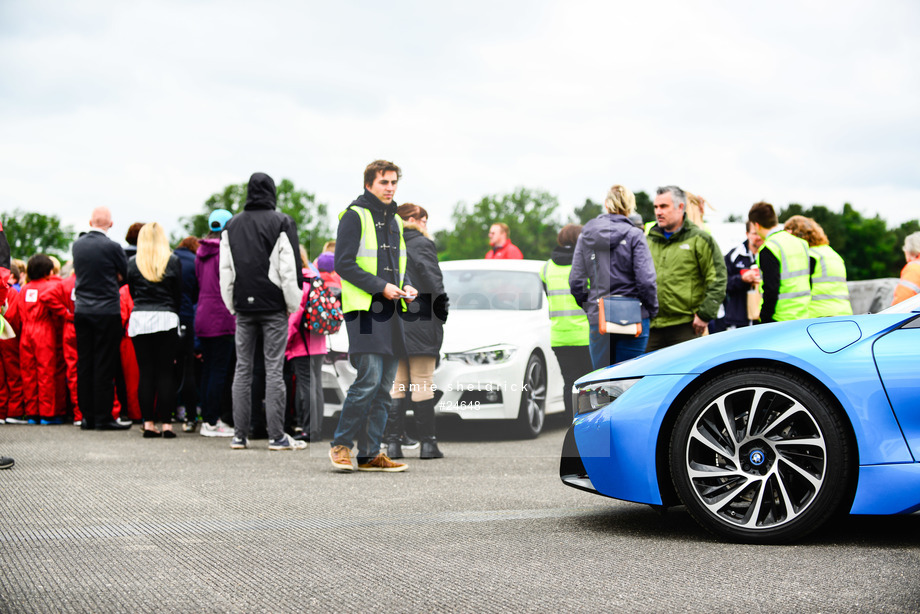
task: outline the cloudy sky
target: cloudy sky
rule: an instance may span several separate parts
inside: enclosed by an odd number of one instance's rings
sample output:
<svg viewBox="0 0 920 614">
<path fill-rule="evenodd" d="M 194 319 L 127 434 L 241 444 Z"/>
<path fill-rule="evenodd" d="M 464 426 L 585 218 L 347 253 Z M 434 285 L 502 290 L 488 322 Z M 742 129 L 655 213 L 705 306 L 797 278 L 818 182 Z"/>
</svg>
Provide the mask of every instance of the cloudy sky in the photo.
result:
<svg viewBox="0 0 920 614">
<path fill-rule="evenodd" d="M 425 205 L 435 229 L 449 227 L 453 205 L 524 186 L 556 194 L 564 216 L 589 197 L 599 202 L 613 182 L 652 193 L 657 185 L 674 183 L 705 196 L 716 208 L 709 220 L 745 213 L 752 202 L 824 204 L 838 211 L 848 201 L 865 215 L 879 214 L 892 225 L 920 216 L 920 4 L 913 2 L 546 2 L 308 2 L 203 0 L 110 2 L 96 1 L 1 0 L 0 11 L 0 211 L 23 210 L 54 214 L 81 230 L 95 205 L 109 205 L 117 222 L 112 237 L 120 240 L 130 222 L 157 220 L 175 231 L 179 217 L 198 212 L 207 196 L 260 170 L 292 181 L 337 212 L 362 191 L 362 168 L 376 157 L 394 160 L 405 171 L 396 200 Z"/>
</svg>

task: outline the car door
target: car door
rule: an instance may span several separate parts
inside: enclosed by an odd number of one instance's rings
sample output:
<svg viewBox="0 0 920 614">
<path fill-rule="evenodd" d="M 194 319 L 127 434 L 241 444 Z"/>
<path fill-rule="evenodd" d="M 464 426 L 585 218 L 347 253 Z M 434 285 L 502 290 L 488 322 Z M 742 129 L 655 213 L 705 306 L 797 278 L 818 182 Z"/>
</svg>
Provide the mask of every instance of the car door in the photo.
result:
<svg viewBox="0 0 920 614">
<path fill-rule="evenodd" d="M 920 461 L 920 374 L 918 374 L 918 358 L 920 358 L 920 316 L 916 318 L 876 340 L 873 349 L 874 356 L 878 371 L 895 414 L 915 461 Z"/>
</svg>

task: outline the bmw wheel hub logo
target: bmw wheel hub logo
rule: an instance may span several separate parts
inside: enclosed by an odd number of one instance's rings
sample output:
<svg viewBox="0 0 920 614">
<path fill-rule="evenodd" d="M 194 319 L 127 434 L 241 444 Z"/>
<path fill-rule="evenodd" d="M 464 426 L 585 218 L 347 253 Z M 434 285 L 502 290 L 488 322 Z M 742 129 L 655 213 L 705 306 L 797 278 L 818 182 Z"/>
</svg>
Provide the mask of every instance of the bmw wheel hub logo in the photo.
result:
<svg viewBox="0 0 920 614">
<path fill-rule="evenodd" d="M 752 465 L 757 466 L 761 466 L 765 461 L 765 457 L 764 453 L 760 450 L 754 450 L 749 454 L 749 459 Z"/>
</svg>

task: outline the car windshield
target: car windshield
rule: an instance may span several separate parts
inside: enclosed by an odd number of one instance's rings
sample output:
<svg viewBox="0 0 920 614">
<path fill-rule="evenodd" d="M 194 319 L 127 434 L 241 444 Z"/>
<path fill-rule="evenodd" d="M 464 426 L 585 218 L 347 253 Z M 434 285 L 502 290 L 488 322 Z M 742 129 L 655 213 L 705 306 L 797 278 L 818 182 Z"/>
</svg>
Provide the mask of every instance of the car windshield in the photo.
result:
<svg viewBox="0 0 920 614">
<path fill-rule="evenodd" d="M 906 300 L 891 306 L 886 309 L 881 311 L 880 313 L 894 314 L 915 312 L 920 311 L 920 293 Z"/>
<path fill-rule="evenodd" d="M 538 274 L 533 272 L 494 270 L 443 270 L 444 283 L 450 302 L 450 310 L 505 310 L 524 311 L 541 309 L 543 295 L 542 284 Z"/>
</svg>

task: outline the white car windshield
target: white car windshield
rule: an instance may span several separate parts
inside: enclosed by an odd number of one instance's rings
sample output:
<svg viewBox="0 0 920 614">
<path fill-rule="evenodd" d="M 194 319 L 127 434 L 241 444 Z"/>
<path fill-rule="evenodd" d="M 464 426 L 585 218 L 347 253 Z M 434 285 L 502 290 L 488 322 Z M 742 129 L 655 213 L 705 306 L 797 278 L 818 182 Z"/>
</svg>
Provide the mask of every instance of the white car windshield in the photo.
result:
<svg viewBox="0 0 920 614">
<path fill-rule="evenodd" d="M 920 311 L 920 293 L 908 299 L 887 308 L 878 313 L 892 314 L 908 313 Z"/>
<path fill-rule="evenodd" d="M 543 294 L 541 281 L 537 273 L 516 271 L 484 270 L 443 270 L 444 283 L 450 302 L 450 310 L 503 310 L 524 311 L 537 310 L 542 307 Z"/>
</svg>

